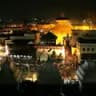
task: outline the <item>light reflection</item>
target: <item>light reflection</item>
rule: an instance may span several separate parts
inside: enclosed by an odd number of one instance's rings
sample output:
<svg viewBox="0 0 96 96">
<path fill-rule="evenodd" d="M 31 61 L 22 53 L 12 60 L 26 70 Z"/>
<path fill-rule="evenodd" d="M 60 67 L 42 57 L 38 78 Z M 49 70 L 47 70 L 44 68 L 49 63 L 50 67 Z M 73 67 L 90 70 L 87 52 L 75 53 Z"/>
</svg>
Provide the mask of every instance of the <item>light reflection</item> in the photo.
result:
<svg viewBox="0 0 96 96">
<path fill-rule="evenodd" d="M 36 72 L 32 72 L 34 73 L 28 73 L 28 75 L 23 79 L 28 80 L 29 80 L 33 82 L 36 82 L 38 79 L 38 73 Z"/>
<path fill-rule="evenodd" d="M 0 45 L 0 55 L 1 57 L 5 57 L 8 56 L 9 53 L 9 49 L 7 45 L 3 46 L 4 45 Z"/>
</svg>

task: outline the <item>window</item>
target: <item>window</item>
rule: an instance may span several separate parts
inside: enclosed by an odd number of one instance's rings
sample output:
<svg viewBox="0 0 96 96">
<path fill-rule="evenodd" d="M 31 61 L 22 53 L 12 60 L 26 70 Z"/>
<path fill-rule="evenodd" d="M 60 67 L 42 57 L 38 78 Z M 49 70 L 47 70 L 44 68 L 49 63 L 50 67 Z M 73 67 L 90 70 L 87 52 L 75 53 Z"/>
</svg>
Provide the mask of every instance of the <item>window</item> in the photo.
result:
<svg viewBox="0 0 96 96">
<path fill-rule="evenodd" d="M 94 48 L 90 49 L 93 51 L 94 51 Z"/>
<path fill-rule="evenodd" d="M 85 48 L 83 48 L 83 51 L 85 51 Z"/>
<path fill-rule="evenodd" d="M 90 51 L 90 48 L 87 48 L 87 51 Z"/>
</svg>

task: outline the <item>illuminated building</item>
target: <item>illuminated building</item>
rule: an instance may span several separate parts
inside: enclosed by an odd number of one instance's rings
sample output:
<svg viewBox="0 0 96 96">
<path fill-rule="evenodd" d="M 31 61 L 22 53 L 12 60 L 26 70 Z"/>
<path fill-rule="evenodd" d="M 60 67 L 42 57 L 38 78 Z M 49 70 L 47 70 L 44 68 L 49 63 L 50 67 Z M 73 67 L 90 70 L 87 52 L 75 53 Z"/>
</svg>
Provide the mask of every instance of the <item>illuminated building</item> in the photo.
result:
<svg viewBox="0 0 96 96">
<path fill-rule="evenodd" d="M 80 61 L 85 60 L 91 60 L 95 61 L 96 59 L 96 31 L 94 30 L 89 30 L 91 31 L 87 33 L 81 37 L 78 38 L 78 42 L 77 47 L 80 53 L 79 59 Z"/>
<path fill-rule="evenodd" d="M 4 29 L 9 30 L 23 30 L 24 29 L 24 25 L 23 22 L 14 22 L 16 21 L 9 23 L 6 24 Z"/>
<path fill-rule="evenodd" d="M 71 36 L 72 35 L 72 31 L 70 30 L 72 30 L 72 26 L 70 21 L 68 20 L 70 19 L 64 18 L 57 18 L 56 20 L 55 27 L 51 29 L 54 34 L 58 37 L 57 40 L 57 42 L 55 43 L 59 44 L 63 44 L 63 37 L 66 37 L 67 35 Z"/>
<path fill-rule="evenodd" d="M 47 32 L 50 31 L 57 36 L 56 44 L 63 44 L 63 37 L 66 37 L 68 33 L 69 37 L 70 36 L 72 35 L 72 31 L 70 30 L 72 30 L 72 26 L 70 21 L 68 20 L 70 19 L 64 18 L 63 18 L 59 17 L 61 18 L 56 18 L 55 22 L 50 23 L 36 24 L 29 24 L 29 28 L 28 26 L 29 30 L 40 30 L 38 31 L 43 30 L 43 32 Z"/>
<path fill-rule="evenodd" d="M 49 31 L 50 31 L 57 36 L 56 44 L 63 44 L 63 37 L 66 37 L 68 33 L 70 37 L 71 36 L 75 33 L 78 33 L 80 31 L 78 30 L 82 30 L 83 31 L 79 33 L 81 34 L 84 33 L 89 30 L 93 30 L 94 29 L 95 31 L 95 28 L 96 30 L 95 25 L 91 24 L 90 25 L 83 23 L 79 21 L 78 21 L 75 25 L 73 21 L 72 23 L 72 20 L 67 19 L 69 18 L 59 17 L 61 18 L 56 18 L 55 21 L 56 22 L 52 22 L 46 23 L 46 21 L 42 23 L 38 22 L 40 23 L 37 22 L 33 23 L 35 22 L 31 23 L 33 22 L 27 24 L 26 26 L 27 30 L 31 30 L 30 31 L 34 30 L 38 31 L 36 30 L 41 31 L 41 29 L 43 33 L 45 33 Z M 79 31 L 77 32 L 75 32 L 75 31 Z"/>
<path fill-rule="evenodd" d="M 23 44 L 24 42 L 27 43 L 31 41 L 32 44 L 38 44 L 40 42 L 40 32 L 34 30 L 29 32 L 29 31 L 24 31 L 22 30 L 22 31 L 13 31 L 13 34 L 10 35 L 9 37 L 10 40 L 14 41 L 16 43 L 17 41 L 20 41 L 18 42 L 19 43 L 19 42 Z M 22 42 L 23 39 L 23 42 Z M 16 41 L 16 42 L 15 41 Z M 30 43 L 29 44 L 30 44 Z"/>
<path fill-rule="evenodd" d="M 87 25 L 78 25 L 80 26 L 76 25 L 75 26 L 74 25 L 72 29 L 77 30 L 91 30 L 91 27 Z"/>
<path fill-rule="evenodd" d="M 90 30 L 72 30 L 72 35 L 75 39 L 79 37 L 80 36 L 85 35 L 83 34 L 89 33 L 92 31 Z"/>
<path fill-rule="evenodd" d="M 41 58 L 42 60 L 42 55 L 43 53 L 43 58 L 46 62 L 48 60 L 48 56 L 51 56 L 54 51 L 56 53 L 56 57 L 57 57 L 61 54 L 63 57 L 63 61 L 65 57 L 65 50 L 64 46 L 46 46 L 42 45 L 40 46 L 35 46 L 37 49 L 37 60 Z M 44 53 L 45 51 L 45 55 Z"/>
<path fill-rule="evenodd" d="M 56 36 L 51 32 L 47 32 L 47 33 L 42 35 L 41 38 L 41 42 L 43 42 L 43 45 L 56 45 L 56 42 L 57 36 Z"/>
<path fill-rule="evenodd" d="M 48 59 L 48 55 L 51 55 L 53 51 L 57 54 L 55 55 L 58 56 L 61 54 L 63 57 L 64 59 L 65 55 L 65 49 L 63 45 L 62 46 L 60 45 L 61 46 L 58 45 L 57 47 L 56 42 L 57 36 L 56 36 L 52 33 L 51 32 L 47 32 L 47 33 L 42 35 L 41 38 L 40 44 L 34 47 L 38 48 L 37 49 L 37 59 L 41 58 L 42 59 L 41 57 L 43 57 L 43 60 L 48 61 L 45 59 Z M 41 54 L 42 52 L 42 56 Z"/>
<path fill-rule="evenodd" d="M 28 73 L 25 77 L 24 75 L 24 80 L 28 80 L 32 82 L 36 82 L 38 79 L 38 73 L 36 72 L 30 73 L 32 72 Z"/>
<path fill-rule="evenodd" d="M 32 30 L 36 30 L 37 32 L 38 29 L 37 24 L 35 24 L 31 23 L 33 24 L 28 24 L 26 25 L 26 29 L 32 31 Z"/>
</svg>

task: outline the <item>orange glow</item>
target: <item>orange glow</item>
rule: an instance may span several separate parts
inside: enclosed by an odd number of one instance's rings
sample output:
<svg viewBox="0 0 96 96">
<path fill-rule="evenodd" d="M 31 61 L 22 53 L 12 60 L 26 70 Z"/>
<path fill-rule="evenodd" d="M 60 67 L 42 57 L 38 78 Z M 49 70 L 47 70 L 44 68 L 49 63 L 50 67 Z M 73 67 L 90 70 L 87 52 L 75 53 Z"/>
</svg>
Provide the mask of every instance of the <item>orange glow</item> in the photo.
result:
<svg viewBox="0 0 96 96">
<path fill-rule="evenodd" d="M 54 34 L 58 37 L 56 43 L 59 44 L 63 44 L 63 37 L 66 37 L 67 35 L 71 36 L 72 35 L 72 31 L 70 30 L 72 30 L 72 26 L 70 22 L 68 21 L 70 20 L 56 20 L 56 22 L 55 27 L 51 29 Z"/>
<path fill-rule="evenodd" d="M 85 24 L 85 26 L 81 26 L 82 30 L 90 30 L 90 26 L 86 26 Z"/>
<path fill-rule="evenodd" d="M 73 26 L 73 30 L 91 30 L 91 27 L 87 25 L 83 25 L 79 26 Z"/>
<path fill-rule="evenodd" d="M 71 49 L 72 55 L 77 51 L 77 48 L 72 47 Z"/>
<path fill-rule="evenodd" d="M 93 30 L 96 30 L 96 26 L 95 23 L 92 27 Z"/>
<path fill-rule="evenodd" d="M 56 25 L 54 24 L 34 24 L 30 25 L 29 29 L 32 30 L 41 30 L 41 29 L 45 31 L 48 31 Z"/>
<path fill-rule="evenodd" d="M 57 36 L 57 38 L 56 43 L 59 44 L 63 44 L 63 37 L 66 37 L 67 35 L 71 36 L 72 35 L 72 31 L 70 30 L 72 30 L 72 26 L 69 20 L 56 20 L 56 23 L 52 24 L 53 23 L 49 24 L 39 24 L 32 26 L 30 26 L 30 29 L 33 30 L 33 29 L 36 30 L 44 30 L 42 31 L 46 32 L 50 31 Z"/>
<path fill-rule="evenodd" d="M 40 24 L 38 25 L 38 29 L 43 29 L 48 30 L 54 27 L 56 25 L 54 24 L 42 24 L 44 25 Z"/>
<path fill-rule="evenodd" d="M 72 50 L 72 55 L 74 55 L 75 54 L 78 58 L 78 62 L 80 62 L 80 50 L 77 48 L 72 47 L 71 52 Z"/>
<path fill-rule="evenodd" d="M 35 24 L 30 24 L 28 27 L 28 29 L 32 31 L 33 30 L 38 30 L 37 25 Z"/>
<path fill-rule="evenodd" d="M 71 49 L 72 55 L 75 54 L 78 56 L 80 55 L 80 50 L 77 48 L 72 47 Z"/>
</svg>

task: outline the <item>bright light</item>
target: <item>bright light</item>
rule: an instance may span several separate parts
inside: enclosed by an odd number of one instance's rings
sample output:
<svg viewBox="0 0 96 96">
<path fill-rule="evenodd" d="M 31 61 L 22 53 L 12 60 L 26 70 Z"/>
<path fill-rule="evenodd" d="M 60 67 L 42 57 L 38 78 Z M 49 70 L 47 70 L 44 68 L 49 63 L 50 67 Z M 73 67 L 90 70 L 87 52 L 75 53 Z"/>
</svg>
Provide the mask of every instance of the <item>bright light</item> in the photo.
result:
<svg viewBox="0 0 96 96">
<path fill-rule="evenodd" d="M 25 80 L 33 81 L 32 80 L 32 78 L 30 77 L 26 77 Z"/>
<path fill-rule="evenodd" d="M 68 20 L 56 20 L 56 22 L 55 26 L 51 29 L 52 33 L 56 35 L 57 37 L 56 44 L 60 44 L 59 43 L 63 44 L 63 37 L 66 37 L 67 35 L 71 36 L 72 34 L 72 26 L 70 21 Z"/>
<path fill-rule="evenodd" d="M 2 57 L 0 57 L 0 60 L 2 60 Z"/>
<path fill-rule="evenodd" d="M 20 58 L 19 54 L 18 56 L 17 54 L 17 58 Z"/>
<path fill-rule="evenodd" d="M 0 45 L 0 49 L 1 51 L 4 47 Z"/>
<path fill-rule="evenodd" d="M 5 55 L 7 56 L 9 53 L 9 49 L 7 45 L 5 45 Z"/>
<path fill-rule="evenodd" d="M 60 49 L 55 49 L 56 55 L 59 55 L 61 53 L 64 59 L 65 57 L 65 48 L 63 47 Z"/>
<path fill-rule="evenodd" d="M 14 58 L 16 58 L 16 55 L 13 55 Z"/>
<path fill-rule="evenodd" d="M 50 56 L 52 55 L 53 51 L 55 51 L 56 54 L 56 56 L 61 56 L 63 60 L 65 58 L 65 49 L 64 46 L 55 46 L 55 47 L 54 46 L 47 46 L 47 47 L 43 47 L 42 45 L 41 47 L 38 48 L 38 50 L 37 50 L 37 58 L 39 58 L 40 55 L 41 55 L 42 52 L 45 51 L 46 54 L 46 56 L 45 55 L 43 56 L 43 60 L 44 58 L 48 57 L 48 54 Z M 51 50 L 50 49 L 51 49 Z M 49 51 L 50 50 L 50 51 Z"/>
<path fill-rule="evenodd" d="M 72 47 L 71 49 L 72 55 L 77 52 L 77 48 Z"/>
<path fill-rule="evenodd" d="M 37 80 L 37 73 L 33 73 L 32 78 L 33 80 L 31 81 L 36 82 Z"/>
<path fill-rule="evenodd" d="M 90 30 L 90 27 L 88 26 L 82 26 L 82 30 Z"/>
<path fill-rule="evenodd" d="M 28 77 L 25 77 L 25 80 L 29 80 L 33 82 L 36 82 L 38 78 L 38 73 L 36 72 L 32 72 L 34 73 L 30 73 L 26 76 Z"/>
<path fill-rule="evenodd" d="M 7 45 L 3 46 L 0 45 L 0 56 L 3 57 L 8 56 L 9 52 L 8 46 Z"/>
<path fill-rule="evenodd" d="M 80 26 L 73 26 L 73 30 L 91 30 L 90 27 L 91 26 L 86 25 L 82 25 Z"/>
<path fill-rule="evenodd" d="M 75 74 L 73 78 L 74 80 L 78 80 L 78 76 Z"/>
</svg>

